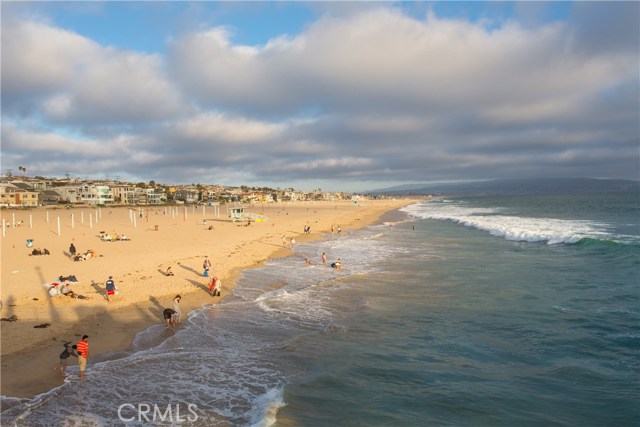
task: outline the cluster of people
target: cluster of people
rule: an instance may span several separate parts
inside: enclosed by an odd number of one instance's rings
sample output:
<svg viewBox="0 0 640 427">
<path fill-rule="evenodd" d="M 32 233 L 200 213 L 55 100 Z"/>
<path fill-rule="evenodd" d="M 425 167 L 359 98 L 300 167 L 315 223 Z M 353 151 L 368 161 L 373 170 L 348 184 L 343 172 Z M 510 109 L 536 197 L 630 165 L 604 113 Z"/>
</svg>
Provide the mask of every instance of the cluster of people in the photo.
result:
<svg viewBox="0 0 640 427">
<path fill-rule="evenodd" d="M 33 256 L 50 255 L 50 254 L 49 250 L 45 248 L 43 249 L 38 248 L 34 248 L 29 255 L 29 256 Z"/>
<path fill-rule="evenodd" d="M 86 261 L 92 259 L 96 257 L 96 254 L 94 250 L 90 249 L 84 253 L 82 254 L 72 255 L 72 259 L 75 261 Z"/>
<path fill-rule="evenodd" d="M 330 264 L 331 267 L 335 269 L 340 270 L 342 269 L 342 263 L 341 258 L 338 258 L 337 261 L 334 262 Z M 327 260 L 326 252 L 323 252 L 321 256 L 322 264 L 326 266 Z"/>
<path fill-rule="evenodd" d="M 60 275 L 55 281 L 43 285 L 47 290 L 50 297 L 56 297 L 63 296 L 75 299 L 92 299 L 92 297 L 87 296 L 76 293 L 71 287 L 71 283 L 79 282 L 75 275 L 64 276 Z"/>
<path fill-rule="evenodd" d="M 103 231 L 101 231 L 99 236 L 102 241 L 107 241 L 105 242 L 114 241 L 129 241 L 130 239 L 123 233 L 124 234 L 114 233 L 116 232 L 112 233 L 111 234 Z"/>
</svg>

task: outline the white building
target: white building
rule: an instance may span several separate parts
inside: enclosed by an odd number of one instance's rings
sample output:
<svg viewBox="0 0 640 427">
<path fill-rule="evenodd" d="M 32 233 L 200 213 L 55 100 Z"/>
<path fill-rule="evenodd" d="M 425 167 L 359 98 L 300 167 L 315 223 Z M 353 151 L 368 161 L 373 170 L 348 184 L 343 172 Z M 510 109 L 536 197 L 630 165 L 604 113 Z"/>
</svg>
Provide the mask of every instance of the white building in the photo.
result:
<svg viewBox="0 0 640 427">
<path fill-rule="evenodd" d="M 80 202 L 84 204 L 93 205 L 110 205 L 114 203 L 114 202 L 110 187 L 107 185 L 86 184 L 79 187 Z"/>
</svg>

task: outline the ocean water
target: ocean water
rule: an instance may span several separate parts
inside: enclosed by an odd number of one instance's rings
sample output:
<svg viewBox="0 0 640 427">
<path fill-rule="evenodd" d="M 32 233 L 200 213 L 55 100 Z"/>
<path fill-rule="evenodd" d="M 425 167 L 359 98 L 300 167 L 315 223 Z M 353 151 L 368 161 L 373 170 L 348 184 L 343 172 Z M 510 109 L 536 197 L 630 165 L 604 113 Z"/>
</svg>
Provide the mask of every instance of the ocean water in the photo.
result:
<svg viewBox="0 0 640 427">
<path fill-rule="evenodd" d="M 87 382 L 78 383 L 76 366 L 66 384 L 32 399 L 3 398 L 2 425 L 35 426 L 108 426 L 137 425 L 240 426 L 640 426 L 640 198 L 636 192 L 601 195 L 442 198 L 404 208 L 385 223 L 297 247 L 292 256 L 271 261 L 263 268 L 244 272 L 231 297 L 195 312 L 172 334 L 160 324 L 138 334 L 130 351 L 106 356 L 89 367 Z M 318 264 L 323 251 L 331 261 L 341 257 L 345 266 L 341 272 Z M 313 267 L 304 263 L 305 255 L 314 261 Z"/>
</svg>

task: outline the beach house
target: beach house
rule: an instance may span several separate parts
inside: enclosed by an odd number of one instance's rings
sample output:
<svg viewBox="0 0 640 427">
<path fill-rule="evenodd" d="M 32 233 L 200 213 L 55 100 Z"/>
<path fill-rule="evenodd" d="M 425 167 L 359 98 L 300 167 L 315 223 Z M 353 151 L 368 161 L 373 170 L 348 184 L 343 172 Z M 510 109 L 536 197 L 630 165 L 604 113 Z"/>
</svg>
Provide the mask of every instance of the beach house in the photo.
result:
<svg viewBox="0 0 640 427">
<path fill-rule="evenodd" d="M 11 207 L 37 207 L 39 204 L 39 194 L 26 184 L 18 183 L 19 184 L 3 183 L 0 186 L 0 206 Z"/>
</svg>

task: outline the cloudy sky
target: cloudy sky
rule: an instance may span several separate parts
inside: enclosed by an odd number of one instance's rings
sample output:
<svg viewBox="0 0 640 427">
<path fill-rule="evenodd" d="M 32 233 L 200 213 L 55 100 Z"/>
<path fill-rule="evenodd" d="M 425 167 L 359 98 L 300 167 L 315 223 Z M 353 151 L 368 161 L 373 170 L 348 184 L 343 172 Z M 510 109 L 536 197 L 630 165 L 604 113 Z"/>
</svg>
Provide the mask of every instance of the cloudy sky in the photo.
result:
<svg viewBox="0 0 640 427">
<path fill-rule="evenodd" d="M 165 183 L 201 183 L 358 191 L 406 183 L 517 177 L 564 176 L 638 179 L 640 159 L 640 3 L 634 2 L 427 2 L 412 3 L 348 2 L 2 2 L 1 77 L 2 107 L 1 172 L 25 166 L 27 176 L 65 176 Z"/>
</svg>

